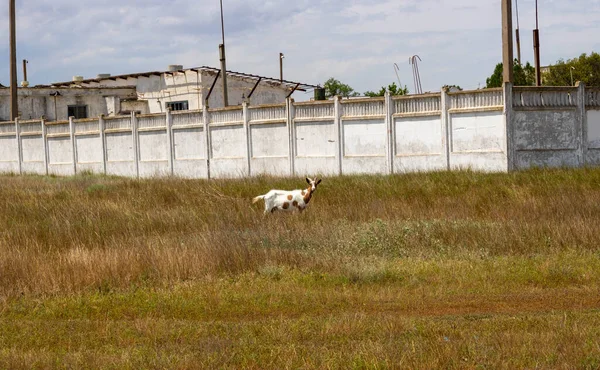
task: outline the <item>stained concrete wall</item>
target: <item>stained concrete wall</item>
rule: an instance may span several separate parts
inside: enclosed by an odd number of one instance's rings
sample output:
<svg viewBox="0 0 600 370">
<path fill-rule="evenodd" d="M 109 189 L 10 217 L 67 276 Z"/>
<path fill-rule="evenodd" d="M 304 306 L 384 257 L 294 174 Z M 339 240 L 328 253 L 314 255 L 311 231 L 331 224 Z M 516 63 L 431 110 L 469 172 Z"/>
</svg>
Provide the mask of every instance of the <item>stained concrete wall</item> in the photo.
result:
<svg viewBox="0 0 600 370">
<path fill-rule="evenodd" d="M 582 83 L 575 87 L 518 87 L 512 88 L 512 132 L 509 136 L 512 140 L 512 164 L 515 169 L 534 167 L 577 167 L 599 164 L 598 131 L 599 124 L 596 112 L 600 107 L 597 102 L 598 91 L 593 89 L 587 90 Z"/>
<path fill-rule="evenodd" d="M 515 88 L 507 85 L 502 89 L 491 89 L 463 92 L 428 94 L 423 95 L 302 102 L 287 100 L 285 104 L 252 106 L 245 103 L 240 107 L 126 116 L 52 122 L 34 121 L 0 122 L 0 172 L 55 174 L 68 175 L 84 171 L 134 177 L 175 176 L 194 178 L 244 177 L 265 174 L 281 176 L 305 176 L 368 173 L 395 173 L 469 168 L 481 171 L 506 171 L 534 166 L 579 166 L 600 164 L 600 89 L 587 89 L 582 85 L 572 88 Z"/>
</svg>

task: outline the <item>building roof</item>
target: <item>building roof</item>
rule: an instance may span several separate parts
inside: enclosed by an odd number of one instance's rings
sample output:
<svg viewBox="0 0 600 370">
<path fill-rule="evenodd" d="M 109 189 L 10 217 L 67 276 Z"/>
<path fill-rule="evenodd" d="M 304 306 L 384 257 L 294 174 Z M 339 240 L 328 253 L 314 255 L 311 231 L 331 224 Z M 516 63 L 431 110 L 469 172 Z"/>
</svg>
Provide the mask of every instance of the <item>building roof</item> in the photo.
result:
<svg viewBox="0 0 600 370">
<path fill-rule="evenodd" d="M 131 78 L 146 77 L 154 75 L 172 74 L 177 72 L 196 71 L 194 72 L 205 71 L 219 73 L 221 69 L 205 66 L 200 67 L 190 68 L 173 71 L 156 71 L 128 74 L 109 76 L 109 77 L 85 79 L 80 81 L 74 81 L 56 82 L 49 85 L 38 86 L 38 87 L 51 86 L 55 87 L 68 86 L 84 83 L 98 83 L 103 80 L 114 80 Z M 280 84 L 292 89 L 303 91 L 313 89 L 318 86 L 286 80 L 281 80 L 274 78 L 238 72 L 232 71 L 227 71 L 228 76 L 234 76 L 264 81 L 274 84 Z"/>
</svg>

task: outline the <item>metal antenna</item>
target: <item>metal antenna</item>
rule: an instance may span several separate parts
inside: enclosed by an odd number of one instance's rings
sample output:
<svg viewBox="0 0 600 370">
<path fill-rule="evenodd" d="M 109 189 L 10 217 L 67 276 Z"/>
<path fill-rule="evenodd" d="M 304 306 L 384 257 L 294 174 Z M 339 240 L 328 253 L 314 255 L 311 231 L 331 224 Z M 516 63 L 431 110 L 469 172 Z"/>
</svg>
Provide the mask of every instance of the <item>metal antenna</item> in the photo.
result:
<svg viewBox="0 0 600 370">
<path fill-rule="evenodd" d="M 422 94 L 422 89 L 420 77 L 417 60 L 422 61 L 420 57 L 417 55 L 413 55 L 413 56 L 409 58 L 409 62 L 412 66 L 413 70 L 413 77 L 415 88 L 415 93 L 418 94 Z"/>
<path fill-rule="evenodd" d="M 400 86 L 398 86 L 401 91 L 402 87 L 398 72 L 399 72 L 399 65 L 398 67 L 397 63 L 395 63 L 393 64 L 394 68 L 397 78 L 399 85 Z"/>
</svg>

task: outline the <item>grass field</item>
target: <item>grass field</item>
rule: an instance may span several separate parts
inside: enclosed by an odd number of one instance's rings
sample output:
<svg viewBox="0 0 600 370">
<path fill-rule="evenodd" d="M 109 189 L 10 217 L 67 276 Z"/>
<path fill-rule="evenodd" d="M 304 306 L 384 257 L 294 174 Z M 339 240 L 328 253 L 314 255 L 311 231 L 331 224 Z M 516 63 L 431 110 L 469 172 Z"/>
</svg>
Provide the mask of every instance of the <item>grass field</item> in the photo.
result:
<svg viewBox="0 0 600 370">
<path fill-rule="evenodd" d="M 272 188 L 295 189 L 307 185 L 302 178 L 289 179 L 265 177 L 240 180 L 127 179 L 84 175 L 74 177 L 0 176 L 0 368 L 233 368 L 498 369 L 532 368 L 551 369 L 600 369 L 600 169 L 536 170 L 506 174 L 483 174 L 466 171 L 386 176 L 325 177 L 304 214 L 274 214 L 263 218 L 261 205 L 251 205 L 251 198 Z"/>
</svg>

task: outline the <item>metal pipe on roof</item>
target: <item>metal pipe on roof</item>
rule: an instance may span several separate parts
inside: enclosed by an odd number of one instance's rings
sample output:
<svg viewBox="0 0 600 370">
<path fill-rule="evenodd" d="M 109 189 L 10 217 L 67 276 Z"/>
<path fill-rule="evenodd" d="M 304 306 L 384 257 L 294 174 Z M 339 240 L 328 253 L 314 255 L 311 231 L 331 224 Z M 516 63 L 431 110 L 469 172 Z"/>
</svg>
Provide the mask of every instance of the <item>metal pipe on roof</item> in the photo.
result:
<svg viewBox="0 0 600 370">
<path fill-rule="evenodd" d="M 286 97 L 287 98 L 289 98 L 297 89 L 300 84 L 301 83 L 297 83 L 296 85 Z"/>
<path fill-rule="evenodd" d="M 27 65 L 28 61 L 25 59 L 23 59 L 23 81 L 27 81 Z"/>
<path fill-rule="evenodd" d="M 221 72 L 220 69 L 217 73 L 213 82 L 206 97 L 205 98 L 205 106 L 202 108 L 208 108 L 208 101 L 211 94 L 218 79 Z"/>
<path fill-rule="evenodd" d="M 279 54 L 280 68 L 280 82 L 283 82 L 283 62 L 284 54 L 280 52 Z"/>
<path fill-rule="evenodd" d="M 250 93 L 247 98 L 250 99 L 250 98 L 254 92 L 260 82 L 261 82 L 262 78 L 259 78 L 255 85 L 253 87 Z"/>
</svg>

